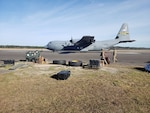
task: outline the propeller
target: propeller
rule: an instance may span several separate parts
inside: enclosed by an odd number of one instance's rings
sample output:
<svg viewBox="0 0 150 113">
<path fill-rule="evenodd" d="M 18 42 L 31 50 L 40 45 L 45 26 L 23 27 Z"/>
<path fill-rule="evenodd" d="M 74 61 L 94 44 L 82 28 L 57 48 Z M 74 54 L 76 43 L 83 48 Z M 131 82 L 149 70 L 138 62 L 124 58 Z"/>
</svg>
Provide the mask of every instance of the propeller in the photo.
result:
<svg viewBox="0 0 150 113">
<path fill-rule="evenodd" d="M 70 42 L 74 44 L 74 42 L 72 37 L 71 35 L 71 39 Z"/>
</svg>

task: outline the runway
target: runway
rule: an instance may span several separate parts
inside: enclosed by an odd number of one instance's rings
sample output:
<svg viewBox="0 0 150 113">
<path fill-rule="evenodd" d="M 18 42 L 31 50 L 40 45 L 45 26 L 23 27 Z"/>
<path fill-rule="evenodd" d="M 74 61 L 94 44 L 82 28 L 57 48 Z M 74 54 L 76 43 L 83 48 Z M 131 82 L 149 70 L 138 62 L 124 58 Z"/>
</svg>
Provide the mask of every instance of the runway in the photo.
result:
<svg viewBox="0 0 150 113">
<path fill-rule="evenodd" d="M 90 59 L 100 59 L 100 53 L 98 51 L 94 52 L 87 52 L 83 53 L 77 52 L 52 52 L 48 50 L 44 49 L 39 49 L 40 52 L 42 56 L 46 58 L 48 61 L 48 63 L 52 63 L 53 60 L 67 60 L 65 61 L 74 60 L 81 60 L 83 62 L 87 62 L 87 64 Z M 150 62 L 150 50 L 118 50 L 117 52 L 118 64 L 129 65 L 134 65 L 143 66 Z M 8 60 L 12 59 L 16 61 L 25 60 L 25 58 L 26 52 L 31 50 L 33 49 L 0 49 L 0 60 L 2 63 L 2 60 Z M 113 58 L 112 51 L 106 51 L 106 54 L 111 60 L 112 63 L 112 56 Z"/>
</svg>

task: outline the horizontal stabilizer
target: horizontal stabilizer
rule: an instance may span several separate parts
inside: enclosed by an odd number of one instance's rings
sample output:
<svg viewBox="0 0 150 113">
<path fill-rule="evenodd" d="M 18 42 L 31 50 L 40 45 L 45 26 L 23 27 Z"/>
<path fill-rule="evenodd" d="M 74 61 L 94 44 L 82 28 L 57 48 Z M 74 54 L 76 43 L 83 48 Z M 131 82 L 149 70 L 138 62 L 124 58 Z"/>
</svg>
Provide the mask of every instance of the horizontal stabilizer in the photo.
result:
<svg viewBox="0 0 150 113">
<path fill-rule="evenodd" d="M 121 41 L 118 43 L 123 43 L 130 42 L 134 42 L 136 40 L 124 40 L 126 41 Z"/>
</svg>

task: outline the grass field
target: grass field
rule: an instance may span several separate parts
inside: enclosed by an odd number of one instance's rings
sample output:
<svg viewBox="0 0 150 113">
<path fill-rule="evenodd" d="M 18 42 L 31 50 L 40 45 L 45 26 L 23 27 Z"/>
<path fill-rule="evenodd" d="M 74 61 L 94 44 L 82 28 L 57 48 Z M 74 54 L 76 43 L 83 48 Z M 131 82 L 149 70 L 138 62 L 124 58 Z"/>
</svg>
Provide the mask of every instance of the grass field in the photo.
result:
<svg viewBox="0 0 150 113">
<path fill-rule="evenodd" d="M 141 67 L 112 64 L 99 70 L 83 69 L 79 67 L 73 67 L 57 65 L 50 65 L 46 64 L 44 65 L 34 64 L 30 63 L 32 64 L 27 64 L 23 67 L 19 69 L 0 74 L 0 113 L 62 113 L 150 113 L 150 74 L 146 72 L 142 71 Z M 62 70 L 71 70 L 71 76 L 66 80 L 62 81 L 51 78 L 51 76 Z M 4 67 L 0 70 L 6 70 L 10 67 Z"/>
</svg>

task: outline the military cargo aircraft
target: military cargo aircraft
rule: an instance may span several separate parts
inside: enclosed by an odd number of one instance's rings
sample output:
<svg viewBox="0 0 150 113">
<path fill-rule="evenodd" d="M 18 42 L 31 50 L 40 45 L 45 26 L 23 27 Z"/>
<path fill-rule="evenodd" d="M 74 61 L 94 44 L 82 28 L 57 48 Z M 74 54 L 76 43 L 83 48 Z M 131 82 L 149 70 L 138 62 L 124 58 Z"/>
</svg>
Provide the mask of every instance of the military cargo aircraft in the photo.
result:
<svg viewBox="0 0 150 113">
<path fill-rule="evenodd" d="M 72 39 L 69 41 L 52 41 L 48 43 L 45 47 L 46 48 L 53 51 L 70 51 L 68 50 L 75 51 L 73 50 L 80 51 L 98 51 L 104 49 L 110 49 L 108 48 L 112 47 L 117 44 L 121 43 L 132 42 L 136 40 L 130 40 L 129 32 L 128 27 L 128 26 L 125 22 L 121 27 L 116 37 L 115 38 L 115 39 L 108 40 L 102 41 L 95 41 L 94 36 L 83 36 L 82 39 Z"/>
</svg>

